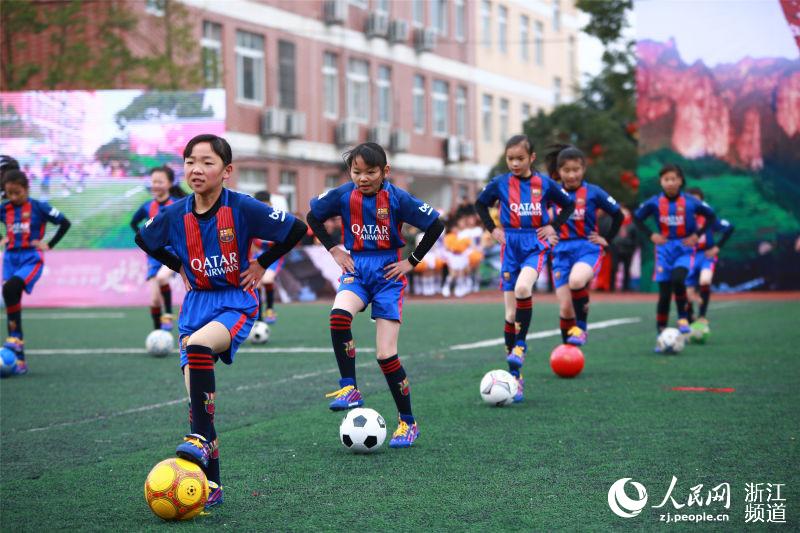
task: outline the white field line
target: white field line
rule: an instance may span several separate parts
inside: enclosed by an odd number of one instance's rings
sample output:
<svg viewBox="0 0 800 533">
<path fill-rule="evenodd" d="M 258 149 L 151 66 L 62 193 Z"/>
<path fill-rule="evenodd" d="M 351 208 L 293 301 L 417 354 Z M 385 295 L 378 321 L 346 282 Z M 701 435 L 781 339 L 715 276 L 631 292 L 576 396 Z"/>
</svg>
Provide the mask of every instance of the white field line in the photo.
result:
<svg viewBox="0 0 800 533">
<path fill-rule="evenodd" d="M 24 430 L 26 432 L 37 432 L 85 424 L 137 413 L 150 411 L 182 403 L 186 403 L 189 399 L 183 398 L 138 407 L 112 413 L 79 420 L 56 423 Z M 299 381 L 337 372 L 337 367 L 324 370 L 302 374 L 297 374 L 277 380 L 259 382 L 238 386 L 232 390 L 237 392 L 262 388 L 271 385 L 278 385 L 295 381 Z M 588 329 L 600 329 L 641 322 L 641 317 L 629 317 L 598 322 L 592 325 Z M 330 348 L 301 348 L 292 349 L 262 349 L 246 348 L 238 351 L 249 353 L 263 353 L 267 350 L 273 350 L 273 353 L 286 353 L 290 350 L 297 352 L 313 353 L 330 352 Z M 453 345 L 446 349 L 453 350 L 464 350 L 502 344 L 505 339 L 499 338 L 469 344 Z M 132 350 L 120 349 L 92 350 L 71 350 L 70 353 L 145 353 L 144 349 L 137 349 Z M 527 335 L 527 339 L 543 338 L 560 334 L 560 329 L 554 329 Z M 433 350 L 426 353 L 405 355 L 403 359 L 433 354 L 441 350 Z M 42 350 L 41 352 L 62 354 L 66 350 Z M 357 368 L 373 366 L 374 362 L 356 364 Z M 359 348 L 360 351 L 374 351 L 374 348 Z M 31 350 L 30 354 L 37 353 Z"/>
<path fill-rule="evenodd" d="M 146 354 L 145 348 L 105 348 L 103 349 L 35 349 L 25 350 L 25 354 L 36 355 L 113 355 Z M 240 348 L 236 353 L 259 354 L 310 353 L 327 353 L 331 352 L 331 348 L 309 347 L 287 347 L 285 348 Z M 376 350 L 372 347 L 359 347 L 358 350 L 365 352 L 373 352 Z"/>
<path fill-rule="evenodd" d="M 64 319 L 124 319 L 127 315 L 124 313 L 97 313 L 86 312 L 82 313 L 26 313 L 23 320 Z"/>
<path fill-rule="evenodd" d="M 589 324 L 589 330 L 603 329 L 616 326 L 641 322 L 641 317 L 630 317 L 626 318 L 614 319 Z M 497 338 L 466 344 L 452 345 L 449 350 L 467 350 L 492 346 L 501 345 L 505 342 L 504 338 Z M 552 329 L 534 333 L 531 333 L 526 336 L 526 340 L 544 338 L 556 335 L 560 335 L 560 329 Z"/>
</svg>

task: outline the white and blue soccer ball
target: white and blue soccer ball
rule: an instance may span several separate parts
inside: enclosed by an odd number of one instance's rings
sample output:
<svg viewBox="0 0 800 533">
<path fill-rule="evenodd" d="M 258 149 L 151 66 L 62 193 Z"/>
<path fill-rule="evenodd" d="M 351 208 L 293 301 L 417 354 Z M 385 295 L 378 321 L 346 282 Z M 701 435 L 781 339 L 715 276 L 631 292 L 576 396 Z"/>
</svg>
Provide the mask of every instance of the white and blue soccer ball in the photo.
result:
<svg viewBox="0 0 800 533">
<path fill-rule="evenodd" d="M 262 321 L 256 321 L 253 326 L 249 334 L 248 339 L 252 344 L 263 344 L 267 343 L 270 337 L 270 330 L 269 325 Z"/>
<path fill-rule="evenodd" d="M 493 370 L 485 374 L 480 383 L 480 392 L 482 399 L 486 402 L 495 406 L 503 406 L 511 404 L 518 391 L 518 384 L 516 378 L 507 371 L 498 369 L 499 370 Z"/>
<path fill-rule="evenodd" d="M 657 347 L 660 353 L 667 354 L 677 354 L 683 350 L 685 346 L 685 337 L 677 328 L 665 328 L 659 335 L 657 339 Z"/>
<path fill-rule="evenodd" d="M 158 329 L 151 332 L 146 338 L 145 347 L 148 353 L 156 357 L 164 357 L 174 350 L 174 340 L 170 332 Z"/>
<path fill-rule="evenodd" d="M 15 352 L 8 348 L 2 348 L 0 351 L 0 377 L 7 377 L 13 375 L 15 372 L 17 364 L 17 357 Z"/>
<path fill-rule="evenodd" d="M 385 439 L 387 430 L 385 420 L 377 411 L 367 408 L 357 408 L 349 411 L 340 424 L 340 439 L 343 445 L 354 453 L 372 453 L 381 447 Z"/>
</svg>

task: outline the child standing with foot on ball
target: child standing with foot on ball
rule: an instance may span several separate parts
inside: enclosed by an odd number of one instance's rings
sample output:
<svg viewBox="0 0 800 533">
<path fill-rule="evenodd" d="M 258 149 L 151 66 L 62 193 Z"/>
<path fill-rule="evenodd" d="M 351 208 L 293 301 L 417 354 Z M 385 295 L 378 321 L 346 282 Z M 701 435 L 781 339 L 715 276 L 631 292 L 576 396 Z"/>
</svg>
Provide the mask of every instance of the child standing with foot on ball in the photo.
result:
<svg viewBox="0 0 800 533">
<path fill-rule="evenodd" d="M 257 313 L 258 299 L 254 290 L 266 267 L 290 250 L 303 237 L 307 226 L 289 214 L 269 207 L 249 196 L 231 191 L 223 187 L 233 170 L 231 148 L 225 139 L 205 133 L 190 140 L 183 152 L 185 177 L 194 193 L 174 203 L 146 222 L 137 235 L 136 242 L 147 254 L 180 274 L 188 291 L 178 321 L 180 345 L 180 364 L 189 396 L 191 432 L 177 448 L 177 455 L 200 465 L 208 477 L 211 489 L 206 508 L 222 503 L 222 488 L 219 465 L 219 449 L 214 420 L 216 395 L 215 364 L 219 360 L 230 366 L 239 347 L 247 338 Z M 252 262 L 248 261 L 249 244 L 254 237 L 272 241 L 276 244 Z"/>
<path fill-rule="evenodd" d="M 384 149 L 376 143 L 363 143 L 346 153 L 344 157 L 352 182 L 329 191 L 312 200 L 307 220 L 315 235 L 331 254 L 343 272 L 330 316 L 330 326 L 333 348 L 341 376 L 338 390 L 328 395 L 334 399 L 329 406 L 331 410 L 340 411 L 364 405 L 356 382 L 355 361 L 356 351 L 351 330 L 352 318 L 371 304 L 371 317 L 376 321 L 376 346 L 378 363 L 384 375 L 398 410 L 399 424 L 389 444 L 393 449 L 411 447 L 420 433 L 412 412 L 409 382 L 398 354 L 397 343 L 402 317 L 402 308 L 406 277 L 433 246 L 444 229 L 437 210 L 387 181 L 390 170 Z M 401 231 L 403 223 L 408 223 L 426 232 L 415 249 L 405 260 L 400 257 L 405 244 Z M 326 219 L 341 215 L 344 231 L 344 249 L 340 248 L 323 227 Z"/>
</svg>

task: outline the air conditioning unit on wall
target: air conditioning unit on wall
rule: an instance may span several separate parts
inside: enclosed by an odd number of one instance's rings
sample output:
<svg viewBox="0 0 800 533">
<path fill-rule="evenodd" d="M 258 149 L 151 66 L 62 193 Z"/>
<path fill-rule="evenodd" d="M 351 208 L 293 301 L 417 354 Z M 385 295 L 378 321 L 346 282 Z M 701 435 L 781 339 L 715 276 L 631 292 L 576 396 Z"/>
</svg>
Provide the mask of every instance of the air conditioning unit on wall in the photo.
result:
<svg viewBox="0 0 800 533">
<path fill-rule="evenodd" d="M 437 31 L 433 28 L 416 28 L 414 35 L 414 41 L 416 52 L 430 52 L 434 50 L 436 43 Z"/>
<path fill-rule="evenodd" d="M 407 21 L 399 20 L 392 20 L 389 26 L 388 35 L 390 43 L 404 43 L 408 41 L 409 37 L 409 25 Z"/>
<path fill-rule="evenodd" d="M 262 114 L 261 127 L 261 135 L 264 137 L 277 137 L 284 136 L 286 133 L 287 124 L 286 111 L 278 108 L 269 108 Z"/>
<path fill-rule="evenodd" d="M 384 13 L 376 13 L 370 13 L 366 22 L 365 32 L 368 37 L 387 37 L 389 30 L 389 21 L 388 16 Z"/>
<path fill-rule="evenodd" d="M 348 11 L 348 0 L 325 0 L 323 5 L 324 7 L 324 20 L 326 24 L 343 24 L 347 21 Z"/>
<path fill-rule="evenodd" d="M 353 145 L 357 143 L 359 139 L 359 125 L 355 121 L 349 120 L 345 120 L 337 125 L 335 135 L 336 145 L 343 146 Z"/>
</svg>

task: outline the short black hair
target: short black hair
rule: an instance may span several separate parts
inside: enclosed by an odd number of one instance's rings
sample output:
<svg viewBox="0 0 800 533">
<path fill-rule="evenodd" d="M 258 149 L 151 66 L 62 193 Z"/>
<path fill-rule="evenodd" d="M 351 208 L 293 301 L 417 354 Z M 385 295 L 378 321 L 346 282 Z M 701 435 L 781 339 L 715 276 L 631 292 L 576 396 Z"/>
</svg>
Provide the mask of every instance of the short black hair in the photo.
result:
<svg viewBox="0 0 800 533">
<path fill-rule="evenodd" d="M 685 186 L 686 182 L 684 173 L 682 168 L 677 164 L 673 164 L 671 163 L 663 165 L 658 174 L 659 179 L 665 174 L 669 172 L 674 172 L 680 177 L 681 181 L 681 189 Z"/>
<path fill-rule="evenodd" d="M 387 157 L 384 149 L 379 144 L 371 142 L 366 142 L 358 145 L 354 148 L 344 153 L 343 159 L 346 166 L 349 170 L 357 157 L 361 157 L 365 164 L 370 168 L 378 166 L 382 169 L 387 165 Z"/>
<path fill-rule="evenodd" d="M 506 143 L 505 150 L 507 151 L 510 147 L 516 146 L 520 144 L 524 144 L 528 155 L 532 155 L 534 151 L 534 144 L 528 136 L 523 134 L 519 134 L 511 137 Z"/>
<path fill-rule="evenodd" d="M 171 184 L 174 184 L 175 180 L 175 173 L 170 167 L 166 165 L 154 167 L 148 171 L 148 175 L 152 175 L 155 172 L 164 172 L 168 179 Z"/>
<path fill-rule="evenodd" d="M 259 191 L 254 194 L 254 198 L 257 200 L 265 203 L 270 202 L 271 198 L 271 194 L 267 191 L 265 190 L 261 190 L 263 191 Z"/>
<path fill-rule="evenodd" d="M 551 178 L 559 180 L 558 170 L 566 161 L 573 160 L 580 160 L 585 167 L 586 165 L 586 158 L 584 153 L 578 148 L 572 145 L 566 144 L 554 144 L 547 147 L 552 150 L 545 155 L 545 159 L 548 172 Z"/>
<path fill-rule="evenodd" d="M 10 183 L 15 183 L 21 186 L 26 189 L 29 189 L 29 182 L 27 176 L 23 171 L 16 169 L 11 169 L 3 172 L 2 180 L 3 192 L 5 192 L 5 186 Z"/>
<path fill-rule="evenodd" d="M 189 141 L 184 149 L 183 154 L 183 159 L 190 157 L 193 149 L 196 145 L 203 142 L 207 142 L 211 145 L 212 149 L 222 160 L 224 165 L 226 166 L 232 163 L 232 150 L 228 142 L 223 138 L 213 134 L 201 134 L 194 137 Z"/>
<path fill-rule="evenodd" d="M 702 190 L 698 187 L 691 187 L 686 190 L 686 192 L 695 196 L 701 199 L 702 200 L 704 200 L 704 194 Z"/>
</svg>

